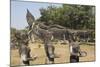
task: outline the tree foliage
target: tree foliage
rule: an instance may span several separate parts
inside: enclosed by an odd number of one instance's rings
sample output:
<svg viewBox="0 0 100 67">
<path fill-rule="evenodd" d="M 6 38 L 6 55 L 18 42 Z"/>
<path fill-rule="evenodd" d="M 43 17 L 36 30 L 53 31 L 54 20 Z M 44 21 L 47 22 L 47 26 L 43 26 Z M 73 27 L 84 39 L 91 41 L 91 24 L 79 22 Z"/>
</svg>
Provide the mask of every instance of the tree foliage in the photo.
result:
<svg viewBox="0 0 100 67">
<path fill-rule="evenodd" d="M 40 16 L 39 20 L 42 21 L 46 22 L 46 24 L 58 24 L 64 26 L 68 28 L 75 29 L 94 29 L 95 27 L 95 18 L 94 9 L 95 7 L 94 6 L 90 6 L 76 5 L 68 5 L 64 4 L 60 7 L 52 6 L 48 6 L 48 8 L 47 9 L 43 8 L 40 9 L 41 17 Z"/>
</svg>

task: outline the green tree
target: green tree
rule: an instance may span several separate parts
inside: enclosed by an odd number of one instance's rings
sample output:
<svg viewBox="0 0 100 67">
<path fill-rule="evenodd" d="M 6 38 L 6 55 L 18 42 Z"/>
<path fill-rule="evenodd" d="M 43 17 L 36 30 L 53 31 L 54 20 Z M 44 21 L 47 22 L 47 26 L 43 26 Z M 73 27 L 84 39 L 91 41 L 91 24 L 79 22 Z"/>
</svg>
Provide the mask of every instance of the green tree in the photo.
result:
<svg viewBox="0 0 100 67">
<path fill-rule="evenodd" d="M 48 8 L 46 9 L 42 8 L 40 9 L 41 17 L 38 19 L 41 21 L 43 21 L 50 24 L 51 22 L 48 21 L 52 21 L 52 24 L 57 24 L 73 29 L 94 29 L 95 27 L 95 20 L 94 22 L 95 18 L 95 15 L 93 13 L 93 9 L 94 7 L 93 6 L 89 6 L 77 5 L 68 5 L 64 4 L 60 7 L 52 6 L 48 6 Z"/>
</svg>

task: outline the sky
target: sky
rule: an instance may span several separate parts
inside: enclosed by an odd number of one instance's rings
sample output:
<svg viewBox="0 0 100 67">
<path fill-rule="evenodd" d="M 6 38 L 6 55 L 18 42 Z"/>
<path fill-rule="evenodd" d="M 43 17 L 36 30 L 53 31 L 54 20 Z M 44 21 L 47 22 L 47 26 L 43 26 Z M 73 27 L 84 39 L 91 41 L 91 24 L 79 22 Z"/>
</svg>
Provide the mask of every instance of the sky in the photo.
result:
<svg viewBox="0 0 100 67">
<path fill-rule="evenodd" d="M 42 8 L 46 8 L 50 5 L 54 5 L 58 7 L 62 5 L 60 4 L 55 4 L 47 3 L 33 2 L 17 1 L 11 1 L 11 27 L 13 27 L 17 29 L 23 29 L 28 25 L 27 22 L 26 17 L 27 9 L 30 11 L 35 18 L 36 19 L 40 17 L 41 16 L 40 13 L 39 9 Z"/>
</svg>

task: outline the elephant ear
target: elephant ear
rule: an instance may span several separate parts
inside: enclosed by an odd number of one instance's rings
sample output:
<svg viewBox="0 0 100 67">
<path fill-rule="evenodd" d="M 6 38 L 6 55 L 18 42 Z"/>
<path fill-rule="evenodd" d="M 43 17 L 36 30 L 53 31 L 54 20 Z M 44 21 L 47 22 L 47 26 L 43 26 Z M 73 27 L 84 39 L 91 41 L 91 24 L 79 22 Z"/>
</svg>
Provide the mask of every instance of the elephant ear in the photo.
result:
<svg viewBox="0 0 100 67">
<path fill-rule="evenodd" d="M 30 28 L 35 20 L 34 16 L 32 15 L 28 9 L 27 8 L 27 12 L 26 16 L 27 22 L 29 26 Z"/>
</svg>

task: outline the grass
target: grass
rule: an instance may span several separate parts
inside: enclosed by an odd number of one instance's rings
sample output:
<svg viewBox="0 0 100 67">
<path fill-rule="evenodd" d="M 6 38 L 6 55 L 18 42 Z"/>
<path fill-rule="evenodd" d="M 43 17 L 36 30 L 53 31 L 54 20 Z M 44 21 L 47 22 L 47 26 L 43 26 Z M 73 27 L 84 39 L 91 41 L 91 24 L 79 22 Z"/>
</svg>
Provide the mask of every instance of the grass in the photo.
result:
<svg viewBox="0 0 100 67">
<path fill-rule="evenodd" d="M 32 43 L 34 44 L 29 44 L 29 46 L 31 49 L 31 54 L 32 56 L 37 55 L 38 57 L 35 61 L 31 61 L 31 64 L 35 65 L 40 64 L 45 64 L 45 60 L 46 56 L 43 44 L 39 43 Z M 67 45 L 61 45 L 58 43 L 54 45 L 55 47 L 55 53 L 60 56 L 59 58 L 55 58 L 55 63 L 69 63 L 69 57 L 70 59 L 69 55 L 70 57 L 69 50 L 69 46 Z M 87 52 L 87 56 L 85 57 L 80 57 L 80 60 L 78 61 L 82 62 L 91 61 L 95 61 L 95 46 L 85 45 L 80 45 L 80 46 L 82 50 Z M 14 65 L 20 65 L 20 58 L 18 53 L 18 49 L 12 49 L 11 52 L 11 66 Z M 39 45 L 41 45 L 40 49 L 39 47 L 38 44 Z"/>
</svg>

